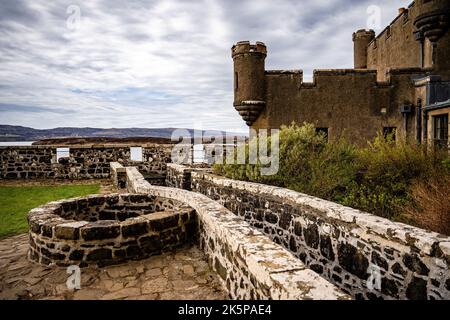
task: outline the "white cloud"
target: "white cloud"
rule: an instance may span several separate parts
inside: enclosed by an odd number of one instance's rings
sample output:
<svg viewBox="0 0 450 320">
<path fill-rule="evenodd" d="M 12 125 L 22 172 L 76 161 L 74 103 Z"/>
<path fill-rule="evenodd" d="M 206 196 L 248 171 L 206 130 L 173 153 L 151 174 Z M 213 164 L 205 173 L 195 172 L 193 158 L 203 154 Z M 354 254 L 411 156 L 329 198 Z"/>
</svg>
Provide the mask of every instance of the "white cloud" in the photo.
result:
<svg viewBox="0 0 450 320">
<path fill-rule="evenodd" d="M 232 106 L 232 63 L 229 48 L 238 40 L 265 41 L 268 47 L 267 69 L 303 68 L 309 76 L 314 68 L 351 67 L 353 59 L 351 35 L 354 30 L 365 27 L 367 17 L 366 8 L 374 2 L 349 0 L 295 1 L 244 0 L 240 1 L 214 0 L 190 1 L 177 0 L 141 1 L 96 0 L 89 1 L 3 0 L 0 5 L 0 104 L 13 106 L 0 111 L 1 123 L 24 125 L 39 128 L 63 126 L 132 127 L 192 127 L 199 124 L 205 129 L 221 129 L 246 132 L 247 128 Z M 374 3 L 382 8 L 384 25 L 394 18 L 399 6 L 409 4 L 406 0 L 395 4 L 387 0 Z M 67 27 L 67 7 L 77 4 L 81 10 L 81 20 L 75 32 Z M 38 112 L 28 112 L 29 107 L 35 107 Z"/>
</svg>

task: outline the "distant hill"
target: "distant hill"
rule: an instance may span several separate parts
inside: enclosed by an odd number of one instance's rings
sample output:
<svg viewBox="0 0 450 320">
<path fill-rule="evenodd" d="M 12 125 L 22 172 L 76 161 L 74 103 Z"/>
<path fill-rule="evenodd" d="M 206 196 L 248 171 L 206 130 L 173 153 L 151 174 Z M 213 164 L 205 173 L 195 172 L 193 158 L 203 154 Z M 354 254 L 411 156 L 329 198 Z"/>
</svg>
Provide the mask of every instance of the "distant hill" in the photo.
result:
<svg viewBox="0 0 450 320">
<path fill-rule="evenodd" d="M 67 127 L 60 127 L 52 129 L 36 129 L 28 127 L 8 125 L 0 125 L 0 142 L 19 141 L 35 141 L 47 139 L 74 138 L 137 138 L 141 137 L 152 138 L 161 138 L 170 139 L 173 131 L 178 128 L 114 128 L 106 129 L 85 127 L 87 128 Z M 184 129 L 189 131 L 192 136 L 193 134 L 193 129 Z M 238 136 L 242 136 L 242 134 L 232 133 L 227 133 Z"/>
</svg>

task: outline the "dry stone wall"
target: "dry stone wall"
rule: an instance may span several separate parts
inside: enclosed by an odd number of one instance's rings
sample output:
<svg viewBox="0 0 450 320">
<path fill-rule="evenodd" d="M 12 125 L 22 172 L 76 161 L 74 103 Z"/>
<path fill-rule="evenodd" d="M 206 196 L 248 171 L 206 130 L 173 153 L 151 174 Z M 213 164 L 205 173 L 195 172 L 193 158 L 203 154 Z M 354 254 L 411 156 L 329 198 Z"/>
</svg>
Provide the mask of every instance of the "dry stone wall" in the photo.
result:
<svg viewBox="0 0 450 320">
<path fill-rule="evenodd" d="M 171 163 L 170 166 L 170 170 L 167 170 L 165 185 L 169 187 L 178 188 L 186 190 L 191 190 L 191 174 L 193 171 L 208 172 L 212 172 L 212 169 L 208 168 L 197 168 L 190 166 L 189 167 L 182 165 Z"/>
<path fill-rule="evenodd" d="M 450 299 L 450 238 L 403 224 L 397 223 L 327 201 L 282 188 L 228 179 L 197 170 L 193 171 L 189 169 L 191 173 L 191 189 L 220 203 L 276 242 L 289 250 L 305 264 L 352 296 L 357 299 Z M 170 163 L 168 171 L 179 172 L 168 176 L 174 177 L 179 176 L 180 167 L 173 167 Z"/>
<path fill-rule="evenodd" d="M 28 216 L 30 249 L 29 254 L 30 259 L 45 265 L 55 264 L 60 266 L 77 265 L 84 267 L 93 264 L 101 266 L 121 263 L 127 260 L 141 259 L 181 245 L 191 241 L 196 234 L 195 210 L 175 200 L 150 195 L 128 194 L 112 194 L 110 195 L 96 195 L 85 197 L 51 202 L 38 208 L 31 210 Z"/>
<path fill-rule="evenodd" d="M 127 187 L 129 192 L 148 194 L 155 196 L 174 199 L 190 206 L 196 211 L 199 234 L 198 235 L 200 246 L 207 255 L 211 266 L 219 275 L 224 287 L 232 299 L 334 299 L 349 299 L 349 296 L 308 268 L 298 259 L 289 252 L 254 228 L 241 218 L 236 216 L 218 203 L 203 195 L 176 188 L 153 186 L 148 183 L 136 168 L 126 168 L 127 176 Z"/>
<path fill-rule="evenodd" d="M 0 147 L 0 179 L 30 179 L 41 178 L 74 179 L 110 178 L 110 162 L 118 162 L 125 165 L 130 165 L 137 166 L 147 179 L 154 184 L 164 184 L 166 173 L 166 165 L 170 160 L 172 145 L 143 145 L 143 162 L 135 162 L 130 160 L 130 147 L 121 145 L 101 146 L 80 146 L 70 147 L 69 157 L 57 159 L 56 147 L 50 146 L 4 147 Z"/>
</svg>

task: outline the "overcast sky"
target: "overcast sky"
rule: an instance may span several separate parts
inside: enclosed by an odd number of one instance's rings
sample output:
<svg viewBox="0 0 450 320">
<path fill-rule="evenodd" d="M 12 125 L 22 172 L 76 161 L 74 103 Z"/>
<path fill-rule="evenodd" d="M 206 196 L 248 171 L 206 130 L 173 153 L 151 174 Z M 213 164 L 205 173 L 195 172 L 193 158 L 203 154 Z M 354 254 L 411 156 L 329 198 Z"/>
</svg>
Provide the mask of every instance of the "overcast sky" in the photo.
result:
<svg viewBox="0 0 450 320">
<path fill-rule="evenodd" d="M 12 0 L 0 0 L 0 123 L 43 128 L 62 126 L 127 127 L 188 127 L 246 132 L 247 127 L 233 107 L 231 46 L 239 40 L 264 41 L 268 47 L 266 69 L 304 69 L 305 76 L 310 79 L 313 69 L 328 68 L 352 68 L 352 31 L 367 27 L 371 5 L 378 5 L 381 10 L 381 29 L 396 16 L 399 7 L 408 5 L 410 1 L 398 0 L 285 0 L 275 1 L 253 0 L 209 0 L 190 1 L 174 0 L 92 0 L 86 1 Z"/>
</svg>

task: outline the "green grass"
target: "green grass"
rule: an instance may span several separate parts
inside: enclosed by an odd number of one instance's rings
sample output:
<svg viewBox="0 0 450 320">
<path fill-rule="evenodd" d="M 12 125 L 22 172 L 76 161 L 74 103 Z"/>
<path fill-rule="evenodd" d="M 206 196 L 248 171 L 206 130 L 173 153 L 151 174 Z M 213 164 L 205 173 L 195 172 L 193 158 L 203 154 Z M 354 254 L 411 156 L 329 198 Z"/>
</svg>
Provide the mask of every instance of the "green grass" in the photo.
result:
<svg viewBox="0 0 450 320">
<path fill-rule="evenodd" d="M 28 212 L 33 208 L 37 207 L 51 201 L 68 198 L 76 197 L 98 193 L 100 189 L 100 185 L 63 185 L 59 186 L 0 186 L 0 238 L 7 236 L 23 233 L 28 231 L 27 216 Z"/>
</svg>

